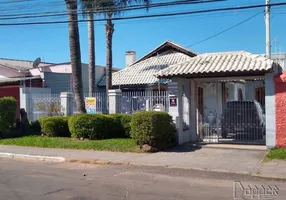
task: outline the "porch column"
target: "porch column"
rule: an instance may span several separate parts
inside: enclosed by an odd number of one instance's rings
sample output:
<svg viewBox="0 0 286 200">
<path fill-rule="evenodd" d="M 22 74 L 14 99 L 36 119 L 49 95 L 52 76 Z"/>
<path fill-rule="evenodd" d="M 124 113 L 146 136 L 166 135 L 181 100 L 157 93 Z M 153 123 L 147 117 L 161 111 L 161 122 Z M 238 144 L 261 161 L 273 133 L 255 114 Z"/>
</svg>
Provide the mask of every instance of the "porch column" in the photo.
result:
<svg viewBox="0 0 286 200">
<path fill-rule="evenodd" d="M 197 82 L 192 79 L 190 81 L 190 104 L 191 102 L 190 109 L 190 120 L 191 136 L 190 140 L 193 141 L 197 141 L 198 139 L 198 120 L 197 113 L 198 115 L 197 108 Z"/>
<path fill-rule="evenodd" d="M 174 123 L 175 121 L 177 132 L 177 136 L 176 136 L 178 145 L 183 143 L 183 122 L 182 103 L 182 87 L 180 82 L 179 79 L 172 79 L 172 81 L 168 83 L 168 89 L 170 102 L 169 103 L 169 113 L 173 118 Z"/>
<path fill-rule="evenodd" d="M 275 101 L 275 93 L 274 74 L 272 73 L 270 73 L 265 75 L 265 110 L 266 130 L 266 147 L 269 148 L 274 148 L 276 143 L 276 138 L 275 140 L 276 134 L 276 119 L 275 114 L 276 116 Z"/>
<path fill-rule="evenodd" d="M 190 103 L 191 105 L 190 95 L 191 97 L 190 90 L 190 80 L 188 79 L 181 79 L 182 87 L 182 94 L 183 92 L 182 100 L 182 104 L 183 122 L 183 142 L 187 142 L 191 141 L 191 111 L 190 113 L 191 107 Z"/>
</svg>

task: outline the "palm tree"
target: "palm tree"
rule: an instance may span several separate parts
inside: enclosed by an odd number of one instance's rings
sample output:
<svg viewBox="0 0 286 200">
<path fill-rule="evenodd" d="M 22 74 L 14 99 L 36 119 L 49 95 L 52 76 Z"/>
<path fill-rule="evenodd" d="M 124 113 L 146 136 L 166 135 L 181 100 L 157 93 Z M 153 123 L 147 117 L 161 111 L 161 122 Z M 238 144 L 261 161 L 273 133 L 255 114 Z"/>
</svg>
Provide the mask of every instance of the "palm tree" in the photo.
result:
<svg viewBox="0 0 286 200">
<path fill-rule="evenodd" d="M 81 69 L 81 53 L 80 49 L 79 32 L 78 25 L 77 4 L 77 0 L 65 0 L 67 8 L 68 15 L 68 19 L 69 23 L 68 22 L 69 32 L 70 54 L 71 63 L 72 69 L 73 89 L 75 94 L 75 100 L 77 108 L 78 113 L 84 113 L 86 112 L 83 94 L 82 72 Z"/>
<path fill-rule="evenodd" d="M 105 26 L 106 40 L 106 90 L 108 93 L 108 90 L 112 88 L 112 42 L 113 34 L 115 30 L 114 28 L 114 24 L 112 22 L 112 17 L 120 15 L 124 11 L 124 7 L 135 4 L 146 4 L 148 9 L 148 7 L 151 1 L 152 0 L 97 0 L 97 7 L 99 11 L 100 9 L 107 18 L 107 22 Z M 109 108 L 108 101 L 108 97 L 107 100 L 107 109 Z"/>
<path fill-rule="evenodd" d="M 88 23 L 88 41 L 89 63 L 88 67 L 89 71 L 89 96 L 91 97 L 95 91 L 95 77 L 96 73 L 95 60 L 95 43 L 94 20 L 94 15 L 93 11 L 96 11 L 96 4 L 97 0 L 81 0 L 81 5 L 84 11 L 84 13 L 83 11 L 85 18 L 87 15 Z"/>
</svg>

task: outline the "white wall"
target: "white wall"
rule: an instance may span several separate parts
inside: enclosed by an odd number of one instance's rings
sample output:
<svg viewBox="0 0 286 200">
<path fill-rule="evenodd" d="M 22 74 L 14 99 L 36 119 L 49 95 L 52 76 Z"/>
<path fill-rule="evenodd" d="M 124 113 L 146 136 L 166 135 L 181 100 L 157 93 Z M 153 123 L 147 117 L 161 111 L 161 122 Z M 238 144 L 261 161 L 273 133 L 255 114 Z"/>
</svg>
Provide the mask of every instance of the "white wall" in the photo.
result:
<svg viewBox="0 0 286 200">
<path fill-rule="evenodd" d="M 63 64 L 48 66 L 42 68 L 43 72 L 49 72 L 61 74 L 71 74 L 72 72 L 71 66 L 68 62 L 68 64 Z M 82 67 L 82 71 L 83 87 L 84 93 L 87 93 L 88 91 L 88 64 L 84 64 L 83 62 Z M 101 66 L 96 66 L 95 81 L 96 85 L 99 82 L 104 75 L 105 73 L 105 67 Z M 38 76 L 42 73 L 38 70 L 40 69 L 31 69 L 30 72 L 33 76 Z"/>
</svg>

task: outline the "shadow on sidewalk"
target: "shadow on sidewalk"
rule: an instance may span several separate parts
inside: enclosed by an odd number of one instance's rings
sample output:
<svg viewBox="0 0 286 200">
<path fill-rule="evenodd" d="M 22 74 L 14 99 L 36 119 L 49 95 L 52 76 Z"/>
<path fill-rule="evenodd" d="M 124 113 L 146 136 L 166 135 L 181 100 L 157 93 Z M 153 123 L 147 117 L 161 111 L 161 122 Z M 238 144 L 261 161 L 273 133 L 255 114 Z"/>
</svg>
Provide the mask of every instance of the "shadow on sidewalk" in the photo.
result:
<svg viewBox="0 0 286 200">
<path fill-rule="evenodd" d="M 186 144 L 179 145 L 170 149 L 169 149 L 162 152 L 174 152 L 178 153 L 193 152 L 201 149 L 202 147 L 199 145 L 194 144 L 190 143 L 184 143 Z"/>
</svg>

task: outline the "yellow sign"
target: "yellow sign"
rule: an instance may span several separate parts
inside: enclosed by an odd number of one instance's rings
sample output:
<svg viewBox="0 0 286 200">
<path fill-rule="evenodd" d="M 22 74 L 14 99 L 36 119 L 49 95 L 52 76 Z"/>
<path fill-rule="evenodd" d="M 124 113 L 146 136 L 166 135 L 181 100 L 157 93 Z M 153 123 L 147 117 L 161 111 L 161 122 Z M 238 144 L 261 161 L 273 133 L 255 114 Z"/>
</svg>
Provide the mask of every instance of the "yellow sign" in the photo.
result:
<svg viewBox="0 0 286 200">
<path fill-rule="evenodd" d="M 96 105 L 96 98 L 91 97 L 87 97 L 89 98 L 86 98 L 86 105 Z"/>
<path fill-rule="evenodd" d="M 96 114 L 96 98 L 92 97 L 89 97 L 85 98 L 85 104 L 86 110 L 88 114 Z"/>
</svg>

